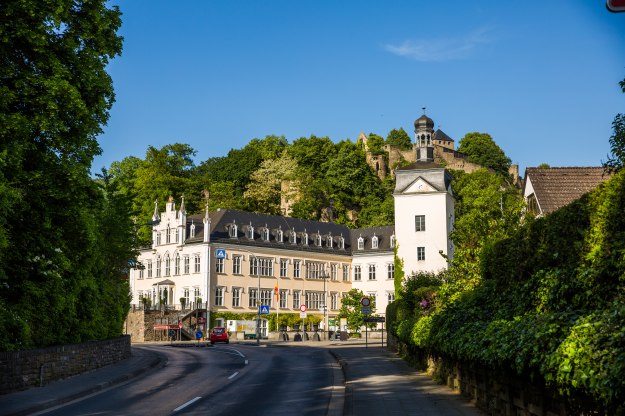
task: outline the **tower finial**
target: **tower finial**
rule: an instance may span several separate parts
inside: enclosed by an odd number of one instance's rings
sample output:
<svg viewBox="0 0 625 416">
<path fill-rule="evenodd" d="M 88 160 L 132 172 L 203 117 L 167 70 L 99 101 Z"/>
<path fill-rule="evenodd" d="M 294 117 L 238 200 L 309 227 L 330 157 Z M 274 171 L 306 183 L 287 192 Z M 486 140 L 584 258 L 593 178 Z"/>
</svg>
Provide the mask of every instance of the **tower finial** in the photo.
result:
<svg viewBox="0 0 625 416">
<path fill-rule="evenodd" d="M 426 107 L 422 107 L 423 113 L 425 116 L 426 112 Z"/>
</svg>

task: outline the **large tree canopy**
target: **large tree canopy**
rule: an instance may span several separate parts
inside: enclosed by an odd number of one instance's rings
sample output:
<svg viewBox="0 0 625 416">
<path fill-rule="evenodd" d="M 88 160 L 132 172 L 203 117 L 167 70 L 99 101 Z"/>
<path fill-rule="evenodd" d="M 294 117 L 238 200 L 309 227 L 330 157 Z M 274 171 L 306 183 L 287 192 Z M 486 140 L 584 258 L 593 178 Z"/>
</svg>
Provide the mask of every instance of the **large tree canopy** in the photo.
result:
<svg viewBox="0 0 625 416">
<path fill-rule="evenodd" d="M 608 159 L 604 165 L 609 171 L 619 171 L 625 164 L 625 114 L 619 113 L 616 116 L 612 124 L 614 132 L 609 141 L 611 149 L 611 155 L 609 155 Z M 621 89 L 625 94 L 625 78 L 620 84 Z"/>
<path fill-rule="evenodd" d="M 473 132 L 465 135 L 460 141 L 458 151 L 467 155 L 469 161 L 491 169 L 503 175 L 508 175 L 508 171 L 511 161 L 505 154 L 501 148 L 497 145 L 489 134 L 483 133 Z"/>
<path fill-rule="evenodd" d="M 106 1 L 59 0 L 54 2 L 31 0 L 5 0 L 0 3 L 0 143 L 0 296 L 0 349 L 8 350 L 120 335 L 123 321 L 118 313 L 128 306 L 127 291 L 120 277 L 119 255 L 127 262 L 133 253 L 127 240 L 109 248 L 105 243 L 106 233 L 112 232 L 123 240 L 124 231 L 110 228 L 126 226 L 129 216 L 125 206 L 111 206 L 116 190 L 107 185 L 99 188 L 90 176 L 91 163 L 100 150 L 96 139 L 108 117 L 114 98 L 112 82 L 105 70 L 109 60 L 121 52 L 122 40 L 116 33 L 121 23 L 119 9 L 106 7 Z M 104 326 L 100 319 L 83 322 L 87 308 L 109 319 Z"/>
</svg>

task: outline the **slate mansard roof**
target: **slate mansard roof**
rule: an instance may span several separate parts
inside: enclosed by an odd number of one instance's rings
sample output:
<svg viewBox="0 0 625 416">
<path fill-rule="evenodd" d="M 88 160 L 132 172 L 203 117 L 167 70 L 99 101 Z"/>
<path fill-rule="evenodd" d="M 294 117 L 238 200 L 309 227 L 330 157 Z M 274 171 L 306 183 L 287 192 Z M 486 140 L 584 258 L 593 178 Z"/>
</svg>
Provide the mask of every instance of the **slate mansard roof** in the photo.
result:
<svg viewBox="0 0 625 416">
<path fill-rule="evenodd" d="M 209 213 L 210 223 L 210 239 L 211 243 L 237 244 L 251 246 L 287 249 L 302 251 L 320 252 L 350 255 L 351 251 L 350 229 L 343 225 L 271 215 L 259 214 L 243 211 L 227 209 L 220 209 Z M 190 228 L 193 223 L 195 227 L 195 236 L 187 238 L 186 243 L 202 242 L 204 237 L 203 214 L 187 216 L 187 236 L 191 236 Z M 269 232 L 269 240 L 263 240 L 261 234 L 267 228 Z M 297 241 L 294 245 L 289 238 L 293 232 L 297 236 Z M 315 239 L 317 235 L 321 235 L 321 245 L 315 245 Z M 253 229 L 253 239 L 247 238 L 250 225 Z M 232 227 L 236 225 L 236 238 L 230 235 Z M 278 235 L 281 230 L 283 234 L 283 241 L 279 242 Z M 344 243 L 343 248 L 339 248 L 339 241 L 342 236 Z M 307 245 L 303 241 L 303 237 L 307 237 Z"/>
<path fill-rule="evenodd" d="M 527 168 L 523 188 L 524 196 L 528 185 L 532 187 L 534 196 L 542 214 L 546 215 L 578 199 L 595 188 L 602 182 L 609 179 L 610 175 L 606 174 L 603 167 L 552 167 L 548 168 Z"/>
<path fill-rule="evenodd" d="M 394 248 L 391 245 L 391 239 L 395 233 L 395 229 L 394 225 L 390 225 L 386 226 L 382 226 L 356 229 L 351 230 L 351 238 L 352 254 L 363 253 L 371 254 L 373 252 L 392 252 Z M 359 238 L 363 238 L 364 246 L 364 250 L 358 250 L 358 242 Z M 376 250 L 372 245 L 372 241 L 375 236 L 378 240 L 378 247 Z"/>
</svg>

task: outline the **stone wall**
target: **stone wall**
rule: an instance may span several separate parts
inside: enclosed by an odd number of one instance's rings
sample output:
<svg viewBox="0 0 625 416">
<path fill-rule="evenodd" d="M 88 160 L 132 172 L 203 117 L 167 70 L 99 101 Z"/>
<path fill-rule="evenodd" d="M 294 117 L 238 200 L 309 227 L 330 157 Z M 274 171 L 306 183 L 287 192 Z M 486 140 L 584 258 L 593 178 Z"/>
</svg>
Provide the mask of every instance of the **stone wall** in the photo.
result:
<svg viewBox="0 0 625 416">
<path fill-rule="evenodd" d="M 11 352 L 0 352 L 0 394 L 5 394 L 13 391 L 24 390 L 32 387 L 45 385 L 51 382 L 86 372 L 115 363 L 130 357 L 131 353 L 130 337 L 125 335 L 113 339 L 66 345 L 31 350 Z"/>
</svg>

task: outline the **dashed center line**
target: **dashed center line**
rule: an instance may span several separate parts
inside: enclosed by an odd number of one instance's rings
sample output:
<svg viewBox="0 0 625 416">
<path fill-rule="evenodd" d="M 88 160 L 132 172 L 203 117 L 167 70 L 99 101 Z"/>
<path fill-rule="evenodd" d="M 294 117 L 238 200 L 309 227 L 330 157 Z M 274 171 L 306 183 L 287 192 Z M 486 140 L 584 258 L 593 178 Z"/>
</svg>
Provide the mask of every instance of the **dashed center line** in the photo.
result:
<svg viewBox="0 0 625 416">
<path fill-rule="evenodd" d="M 240 373 L 238 371 L 232 374 L 232 375 L 228 377 L 229 380 L 235 377 Z"/>
<path fill-rule="evenodd" d="M 173 410 L 175 412 L 177 412 L 181 410 L 195 402 L 201 398 L 201 397 L 198 396 L 191 400 L 178 407 Z"/>
</svg>

